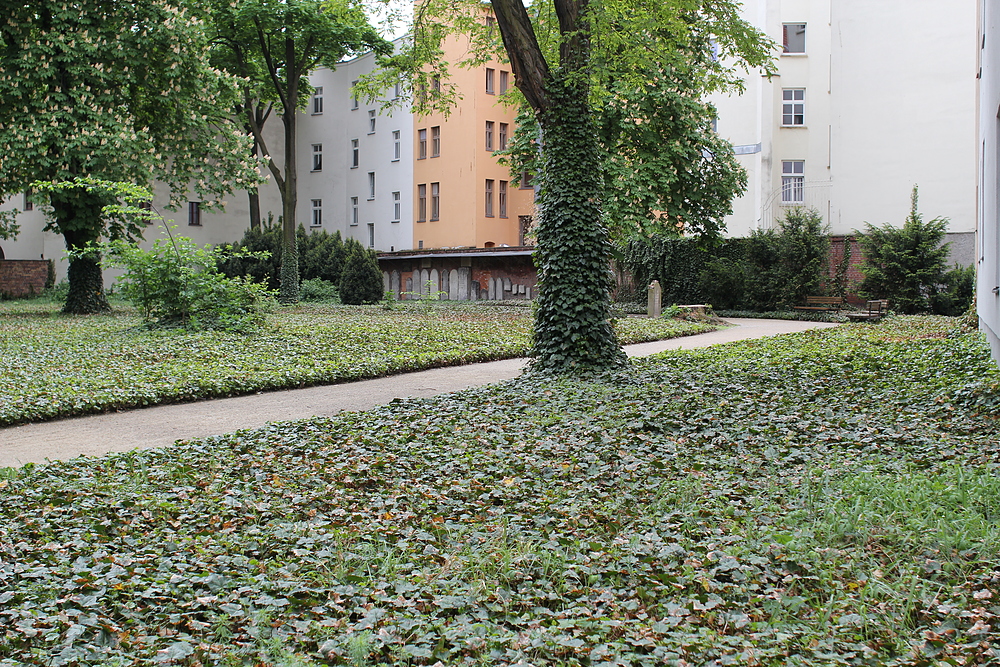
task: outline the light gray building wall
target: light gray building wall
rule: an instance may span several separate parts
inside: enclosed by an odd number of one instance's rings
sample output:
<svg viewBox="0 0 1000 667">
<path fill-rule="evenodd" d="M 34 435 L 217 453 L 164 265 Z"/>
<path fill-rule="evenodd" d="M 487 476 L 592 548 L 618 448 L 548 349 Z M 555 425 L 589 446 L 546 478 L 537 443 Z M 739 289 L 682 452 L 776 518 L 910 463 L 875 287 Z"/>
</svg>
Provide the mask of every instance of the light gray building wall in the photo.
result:
<svg viewBox="0 0 1000 667">
<path fill-rule="evenodd" d="M 979 30 L 975 40 L 980 52 L 978 76 L 979 117 L 978 122 L 978 177 L 975 182 L 978 186 L 977 301 L 981 329 L 986 333 L 994 359 L 1000 362 L 1000 0 L 979 0 Z"/>
</svg>

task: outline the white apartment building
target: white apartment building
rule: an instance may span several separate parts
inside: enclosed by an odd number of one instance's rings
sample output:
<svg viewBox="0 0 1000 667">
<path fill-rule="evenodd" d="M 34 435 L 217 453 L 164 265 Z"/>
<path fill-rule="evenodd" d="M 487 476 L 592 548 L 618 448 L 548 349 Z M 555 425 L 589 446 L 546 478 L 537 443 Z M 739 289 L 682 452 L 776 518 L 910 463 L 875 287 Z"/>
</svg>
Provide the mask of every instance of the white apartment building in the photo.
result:
<svg viewBox="0 0 1000 667">
<path fill-rule="evenodd" d="M 972 34 L 980 55 L 979 84 L 978 151 L 978 213 L 977 284 L 976 297 L 981 329 L 986 333 L 994 359 L 1000 362 L 1000 0 L 979 0 L 979 32 Z"/>
<path fill-rule="evenodd" d="M 974 258 L 975 200 L 976 46 L 968 36 L 975 34 L 976 8 L 972 2 L 836 0 L 744 0 L 744 17 L 780 44 L 776 76 L 770 79 L 755 73 L 746 77 L 746 92 L 740 96 L 717 96 L 712 100 L 718 108 L 718 132 L 733 143 L 749 176 L 748 192 L 734 203 L 734 213 L 726 219 L 729 236 L 747 236 L 752 230 L 772 227 L 789 206 L 809 206 L 819 210 L 835 235 L 864 229 L 865 223 L 901 225 L 909 210 L 910 192 L 915 183 L 920 189 L 920 211 L 928 218 L 949 217 L 953 260 L 970 265 Z"/>
</svg>

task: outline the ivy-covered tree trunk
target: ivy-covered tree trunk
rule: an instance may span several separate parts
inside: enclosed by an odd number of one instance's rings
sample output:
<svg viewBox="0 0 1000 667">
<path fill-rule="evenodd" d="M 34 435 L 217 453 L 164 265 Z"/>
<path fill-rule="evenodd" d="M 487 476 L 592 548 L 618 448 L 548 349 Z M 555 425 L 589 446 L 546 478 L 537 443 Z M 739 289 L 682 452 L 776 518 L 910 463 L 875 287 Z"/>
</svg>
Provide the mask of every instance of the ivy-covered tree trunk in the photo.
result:
<svg viewBox="0 0 1000 667">
<path fill-rule="evenodd" d="M 69 314 L 97 314 L 110 312 L 111 308 L 103 289 L 103 276 L 100 263 L 100 255 L 96 252 L 91 252 L 76 256 L 70 259 L 68 270 L 68 279 L 70 288 L 62 312 Z"/>
<path fill-rule="evenodd" d="M 283 232 L 282 255 L 280 275 L 279 301 L 284 304 L 293 304 L 299 301 L 299 271 L 296 229 L 297 189 L 297 158 L 295 142 L 296 132 L 295 112 L 283 114 L 283 121 L 286 140 L 284 153 L 285 169 L 282 198 L 283 210 Z M 289 82 L 287 95 L 290 101 L 289 108 L 296 109 L 298 97 L 298 79 Z M 293 55 L 295 51 L 288 47 Z"/>
<path fill-rule="evenodd" d="M 543 138 L 544 166 L 538 216 L 536 256 L 540 285 L 534 328 L 533 368 L 545 370 L 603 369 L 623 365 L 626 359 L 610 323 L 609 293 L 611 286 L 609 233 L 602 222 L 600 203 L 600 155 L 585 86 L 561 78 L 554 72 L 545 88 L 550 103 L 540 116 Z"/>
<path fill-rule="evenodd" d="M 69 292 L 62 312 L 70 314 L 98 314 L 112 311 L 103 288 L 103 278 L 99 252 L 86 250 L 89 243 L 97 243 L 100 239 L 101 224 L 93 222 L 94 217 L 100 218 L 102 209 L 107 202 L 97 195 L 84 192 L 51 195 L 55 224 L 64 237 L 67 248 L 71 253 L 68 270 Z"/>
</svg>

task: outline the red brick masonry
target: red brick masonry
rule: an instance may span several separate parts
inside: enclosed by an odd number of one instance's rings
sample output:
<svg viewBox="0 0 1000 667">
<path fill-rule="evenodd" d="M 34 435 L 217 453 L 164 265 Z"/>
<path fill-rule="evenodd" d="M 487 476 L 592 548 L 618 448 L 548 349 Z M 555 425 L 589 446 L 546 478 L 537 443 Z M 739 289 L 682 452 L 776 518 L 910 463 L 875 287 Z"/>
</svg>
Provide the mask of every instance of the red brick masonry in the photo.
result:
<svg viewBox="0 0 1000 667">
<path fill-rule="evenodd" d="M 21 297 L 41 293 L 44 289 L 48 275 L 49 260 L 12 260 L 0 260 L 0 295 L 8 297 Z"/>
</svg>

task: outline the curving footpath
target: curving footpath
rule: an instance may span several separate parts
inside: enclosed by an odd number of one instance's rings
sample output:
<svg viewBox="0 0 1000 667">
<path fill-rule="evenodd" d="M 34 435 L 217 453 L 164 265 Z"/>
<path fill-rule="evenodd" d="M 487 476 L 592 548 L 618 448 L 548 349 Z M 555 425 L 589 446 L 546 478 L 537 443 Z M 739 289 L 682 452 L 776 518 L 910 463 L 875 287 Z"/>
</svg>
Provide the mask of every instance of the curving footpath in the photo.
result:
<svg viewBox="0 0 1000 667">
<path fill-rule="evenodd" d="M 362 381 L 155 407 L 4 428 L 0 428 L 0 468 L 84 456 L 93 456 L 135 449 L 165 447 L 177 441 L 258 427 L 270 422 L 332 415 L 342 411 L 358 411 L 387 403 L 395 398 L 428 397 L 512 378 L 519 375 L 527 359 L 517 359 L 440 368 Z M 667 350 L 695 348 L 837 325 L 829 323 L 734 318 L 725 320 L 734 326 L 704 334 L 626 346 L 629 356 L 644 356 Z"/>
</svg>

